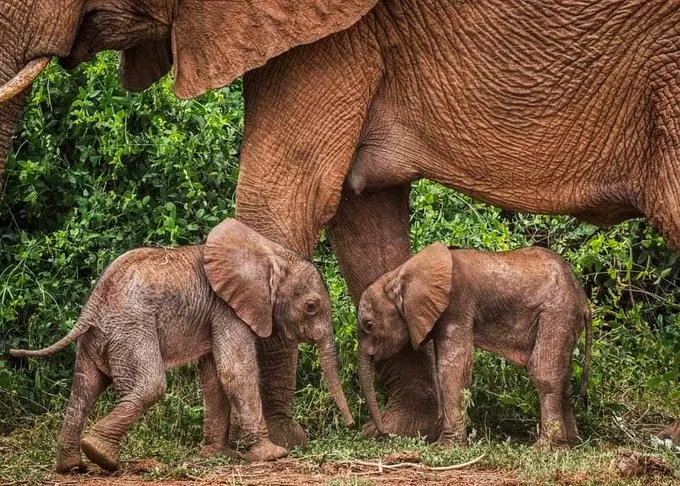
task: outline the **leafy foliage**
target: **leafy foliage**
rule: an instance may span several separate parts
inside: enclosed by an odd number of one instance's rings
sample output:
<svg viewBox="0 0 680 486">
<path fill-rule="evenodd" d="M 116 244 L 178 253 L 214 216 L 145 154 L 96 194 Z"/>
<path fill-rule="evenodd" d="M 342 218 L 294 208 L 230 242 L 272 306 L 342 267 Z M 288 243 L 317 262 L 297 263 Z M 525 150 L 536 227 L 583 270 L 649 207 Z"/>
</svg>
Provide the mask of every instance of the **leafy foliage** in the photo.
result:
<svg viewBox="0 0 680 486">
<path fill-rule="evenodd" d="M 200 244 L 208 230 L 222 219 L 233 214 L 233 196 L 237 175 L 237 154 L 241 139 L 243 110 L 240 83 L 209 94 L 194 102 L 178 102 L 167 81 L 140 95 L 125 93 L 119 85 L 112 56 L 104 55 L 70 75 L 54 66 L 36 83 L 24 115 L 14 156 L 9 159 L 6 192 L 0 206 L 0 335 L 3 349 L 19 346 L 44 346 L 71 328 L 95 279 L 116 256 L 131 248 L 146 245 Z M 29 363 L 28 369 L 14 370 L 5 362 L 0 362 L 0 394 L 0 414 L 7 427 L 23 417 L 64 404 L 74 357 L 73 351 L 49 362 Z"/>
<path fill-rule="evenodd" d="M 130 248 L 146 245 L 197 244 L 222 218 L 233 215 L 233 200 L 238 171 L 237 159 L 243 124 L 243 107 L 239 82 L 193 101 L 177 101 L 166 79 L 142 94 L 125 93 L 119 84 L 112 55 L 104 55 L 70 74 L 52 66 L 33 89 L 8 168 L 6 191 L 0 205 L 0 353 L 17 346 L 41 347 L 55 341 L 71 328 L 95 279 L 114 258 Z M 678 301 L 680 268 L 676 254 L 642 221 L 631 221 L 606 230 L 579 223 L 572 219 L 507 213 L 427 181 L 419 181 L 412 192 L 412 242 L 415 251 L 435 240 L 454 245 L 502 251 L 536 243 L 556 250 L 572 264 L 592 300 L 596 339 L 590 388 L 592 405 L 588 413 L 578 409 L 587 436 L 625 441 L 647 431 L 644 424 L 664 422 L 680 414 L 680 318 Z M 525 372 L 488 353 L 477 353 L 471 403 L 472 425 L 478 437 L 487 436 L 532 439 L 539 403 Z M 63 410 L 67 400 L 74 355 L 71 348 L 53 359 L 21 362 L 0 360 L 0 433 L 30 424 L 45 413 Z M 141 424 L 146 437 L 175 435 L 195 445 L 200 441 L 202 408 L 194 370 L 186 367 L 170 374 L 169 391 L 161 405 L 153 409 Z M 353 409 L 360 410 L 356 362 L 355 310 L 327 242 L 323 238 L 315 261 L 324 273 L 334 304 L 335 328 L 346 389 Z M 303 347 L 298 374 L 297 416 L 314 436 L 338 429 L 341 422 L 329 395 L 322 386 L 314 348 Z M 111 406 L 111 393 L 98 405 L 98 415 Z M 580 373 L 580 353 L 575 356 L 575 380 Z"/>
</svg>

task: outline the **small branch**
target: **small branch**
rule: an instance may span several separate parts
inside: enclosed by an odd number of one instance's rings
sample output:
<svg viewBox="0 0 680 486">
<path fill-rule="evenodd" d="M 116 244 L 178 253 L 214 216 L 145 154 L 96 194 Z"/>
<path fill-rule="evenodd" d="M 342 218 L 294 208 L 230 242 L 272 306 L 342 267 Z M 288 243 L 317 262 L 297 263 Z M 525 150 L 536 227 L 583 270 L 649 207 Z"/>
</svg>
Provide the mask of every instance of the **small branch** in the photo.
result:
<svg viewBox="0 0 680 486">
<path fill-rule="evenodd" d="M 429 470 L 427 471 L 446 471 L 466 468 L 479 462 L 486 457 L 487 453 L 486 451 L 479 456 L 466 462 L 448 466 L 433 467 L 425 465 L 421 463 L 404 462 L 395 464 L 383 464 L 380 462 L 370 462 L 358 460 L 343 461 L 350 464 L 355 464 L 372 467 L 376 467 L 380 472 L 384 469 L 396 469 L 410 467 Z"/>
</svg>

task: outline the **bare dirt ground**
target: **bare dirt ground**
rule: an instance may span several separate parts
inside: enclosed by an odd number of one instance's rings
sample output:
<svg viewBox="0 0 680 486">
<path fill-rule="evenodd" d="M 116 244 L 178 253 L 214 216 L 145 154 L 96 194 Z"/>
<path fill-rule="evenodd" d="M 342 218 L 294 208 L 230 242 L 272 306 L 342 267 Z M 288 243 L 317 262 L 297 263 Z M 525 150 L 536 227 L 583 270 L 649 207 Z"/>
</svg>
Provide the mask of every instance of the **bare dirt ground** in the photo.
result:
<svg viewBox="0 0 680 486">
<path fill-rule="evenodd" d="M 55 477 L 53 485 L 99 486 L 110 485 L 118 486 L 151 485 L 178 486 L 183 485 L 252 485 L 275 486 L 302 485 L 349 484 L 395 485 L 437 484 L 469 486 L 486 485 L 500 485 L 507 486 L 520 484 L 513 472 L 472 468 L 463 470 L 435 471 L 417 468 L 382 469 L 354 462 L 334 462 L 321 465 L 297 459 L 286 459 L 271 463 L 247 464 L 221 467 L 213 469 L 208 475 L 199 478 L 193 478 L 166 480 L 142 478 L 139 473 L 153 469 L 153 464 L 129 464 L 123 472 L 105 476 L 84 475 L 65 477 Z"/>
<path fill-rule="evenodd" d="M 170 471 L 161 463 L 155 460 L 133 461 L 123 464 L 121 471 L 111 474 L 94 467 L 89 473 L 66 476 L 55 474 L 39 483 L 60 486 L 122 486 L 151 485 L 174 486 L 249 485 L 276 486 L 299 485 L 385 485 L 406 486 L 435 484 L 463 486 L 545 484 L 547 479 L 550 484 L 563 485 L 600 484 L 642 484 L 647 485 L 680 484 L 673 470 L 657 458 L 644 456 L 637 453 L 624 451 L 619 453 L 608 468 L 581 473 L 556 472 L 541 480 L 528 481 L 520 479 L 519 470 L 485 467 L 478 463 L 485 455 L 462 465 L 462 469 L 450 469 L 461 465 L 436 468 L 423 465 L 417 452 L 393 453 L 383 458 L 379 463 L 357 460 L 318 463 L 306 458 L 289 458 L 267 463 L 243 464 L 224 466 L 192 468 L 182 465 Z"/>
</svg>

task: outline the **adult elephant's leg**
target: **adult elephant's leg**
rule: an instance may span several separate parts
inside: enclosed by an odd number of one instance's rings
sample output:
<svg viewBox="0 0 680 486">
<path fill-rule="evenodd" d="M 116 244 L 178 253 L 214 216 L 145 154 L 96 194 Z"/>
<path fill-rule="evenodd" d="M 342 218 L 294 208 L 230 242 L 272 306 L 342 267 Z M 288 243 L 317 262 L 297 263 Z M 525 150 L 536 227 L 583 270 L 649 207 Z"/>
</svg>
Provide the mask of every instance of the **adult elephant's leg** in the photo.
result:
<svg viewBox="0 0 680 486">
<path fill-rule="evenodd" d="M 401 264 L 410 257 L 409 230 L 409 185 L 385 189 L 376 193 L 357 196 L 344 190 L 339 207 L 328 228 L 334 250 L 353 299 L 357 303 L 364 289 L 379 276 Z M 432 352 L 429 348 L 422 353 L 408 349 L 391 359 L 385 361 L 378 366 L 379 376 L 389 396 L 383 415 L 383 421 L 388 432 L 400 435 L 415 436 L 425 436 L 432 441 L 437 439 L 440 431 L 439 414 L 433 372 Z M 367 427 L 367 433 L 372 434 L 374 430 L 372 426 Z"/>
<path fill-rule="evenodd" d="M 362 27 L 356 26 L 324 40 L 295 49 L 268 62 L 264 67 L 247 74 L 244 80 L 246 117 L 236 201 L 236 217 L 266 237 L 311 260 L 320 231 L 333 216 L 340 199 L 341 188 L 360 138 L 367 112 L 380 80 L 382 62 L 379 49 L 370 43 L 371 34 L 368 30 L 358 37 L 350 32 Z M 297 347 L 274 332 L 271 338 L 259 340 L 258 349 L 263 407 L 271 440 L 278 444 L 290 447 L 305 442 L 306 434 L 292 418 L 293 397 L 296 387 Z M 351 41 L 361 37 L 361 44 Z"/>
</svg>

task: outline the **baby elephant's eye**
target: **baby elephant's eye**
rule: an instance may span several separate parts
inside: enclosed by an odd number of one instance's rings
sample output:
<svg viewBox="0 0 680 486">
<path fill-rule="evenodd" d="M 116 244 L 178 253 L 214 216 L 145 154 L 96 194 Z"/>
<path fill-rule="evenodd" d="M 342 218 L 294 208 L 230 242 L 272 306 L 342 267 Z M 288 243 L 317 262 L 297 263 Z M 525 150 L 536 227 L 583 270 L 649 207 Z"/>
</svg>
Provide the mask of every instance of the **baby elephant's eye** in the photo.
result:
<svg viewBox="0 0 680 486">
<path fill-rule="evenodd" d="M 304 308 L 306 313 L 311 316 L 316 314 L 318 310 L 318 302 L 315 300 L 310 299 L 305 302 Z"/>
</svg>

